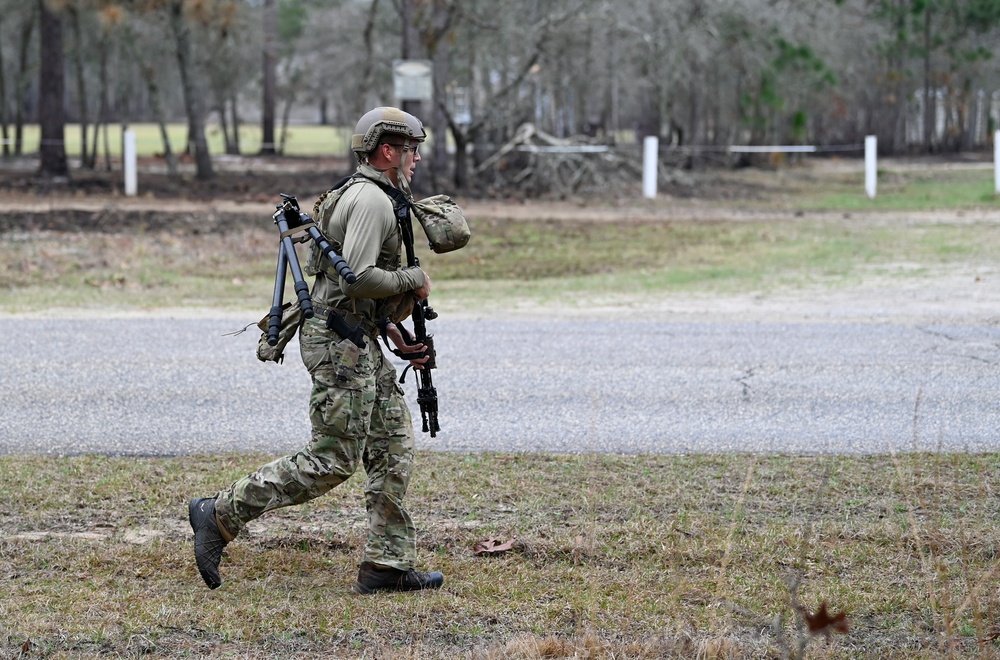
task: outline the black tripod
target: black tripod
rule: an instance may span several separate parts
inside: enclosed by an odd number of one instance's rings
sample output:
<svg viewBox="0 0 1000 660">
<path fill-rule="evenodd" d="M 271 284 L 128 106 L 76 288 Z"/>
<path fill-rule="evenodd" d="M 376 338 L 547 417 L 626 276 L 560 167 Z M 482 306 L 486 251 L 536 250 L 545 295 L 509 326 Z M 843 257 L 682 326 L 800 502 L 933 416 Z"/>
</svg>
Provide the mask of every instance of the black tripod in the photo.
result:
<svg viewBox="0 0 1000 660">
<path fill-rule="evenodd" d="M 329 260 L 339 275 L 349 283 L 355 283 L 356 277 L 349 266 L 322 234 L 310 216 L 301 212 L 295 197 L 282 193 L 283 203 L 277 206 L 273 218 L 280 232 L 279 250 L 272 305 L 269 315 L 267 343 L 273 346 L 277 344 L 282 317 L 286 270 L 291 270 L 295 290 L 300 308 L 305 318 L 312 318 L 314 314 L 312 302 L 294 246 L 294 242 L 305 242 L 311 238 Z M 308 234 L 295 240 L 291 237 L 300 232 Z"/>
</svg>

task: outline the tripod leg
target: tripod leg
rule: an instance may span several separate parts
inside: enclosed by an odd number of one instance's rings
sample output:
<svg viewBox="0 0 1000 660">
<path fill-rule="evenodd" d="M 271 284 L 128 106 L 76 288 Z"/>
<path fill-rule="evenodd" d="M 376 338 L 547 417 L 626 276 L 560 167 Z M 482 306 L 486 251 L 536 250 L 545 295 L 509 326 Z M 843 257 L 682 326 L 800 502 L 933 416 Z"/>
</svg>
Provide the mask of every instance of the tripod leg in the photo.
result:
<svg viewBox="0 0 1000 660">
<path fill-rule="evenodd" d="M 356 277 L 345 260 L 339 255 L 316 227 L 311 227 L 307 230 L 309 235 L 330 261 L 333 267 L 338 273 L 342 277 L 351 285 L 356 281 Z"/>
<path fill-rule="evenodd" d="M 284 247 L 279 244 L 279 251 L 275 279 L 275 283 L 272 302 L 272 306 L 269 314 L 267 343 L 272 346 L 276 345 L 278 341 L 280 325 L 281 325 L 283 303 L 282 302 L 287 266 L 287 258 Z"/>
<path fill-rule="evenodd" d="M 288 235 L 289 229 L 289 223 L 284 213 L 279 206 L 279 210 L 274 216 L 275 223 L 278 227 L 281 237 L 279 245 L 286 262 L 291 271 L 294 283 L 294 287 L 303 316 L 308 319 L 314 317 L 314 312 L 308 287 L 303 275 L 294 246 L 292 238 Z"/>
<path fill-rule="evenodd" d="M 282 241 L 282 252 L 285 254 L 287 263 L 291 271 L 294 283 L 294 288 L 303 314 L 305 318 L 311 318 L 314 314 L 308 284 L 304 281 L 304 276 L 295 251 L 294 244 L 291 238 L 286 236 Z"/>
</svg>

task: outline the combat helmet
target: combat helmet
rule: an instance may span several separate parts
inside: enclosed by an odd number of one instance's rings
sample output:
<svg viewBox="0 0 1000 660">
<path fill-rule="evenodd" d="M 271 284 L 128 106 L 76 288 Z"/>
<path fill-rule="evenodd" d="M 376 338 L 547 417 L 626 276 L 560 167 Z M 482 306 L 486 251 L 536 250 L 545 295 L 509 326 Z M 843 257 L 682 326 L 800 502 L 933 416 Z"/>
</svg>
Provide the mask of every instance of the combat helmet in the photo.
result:
<svg viewBox="0 0 1000 660">
<path fill-rule="evenodd" d="M 378 107 L 364 114 L 358 122 L 353 135 L 351 148 L 360 158 L 369 153 L 377 146 L 382 135 L 386 133 L 399 134 L 407 138 L 423 142 L 426 138 L 426 133 L 420 120 L 411 114 L 394 107 Z"/>
</svg>

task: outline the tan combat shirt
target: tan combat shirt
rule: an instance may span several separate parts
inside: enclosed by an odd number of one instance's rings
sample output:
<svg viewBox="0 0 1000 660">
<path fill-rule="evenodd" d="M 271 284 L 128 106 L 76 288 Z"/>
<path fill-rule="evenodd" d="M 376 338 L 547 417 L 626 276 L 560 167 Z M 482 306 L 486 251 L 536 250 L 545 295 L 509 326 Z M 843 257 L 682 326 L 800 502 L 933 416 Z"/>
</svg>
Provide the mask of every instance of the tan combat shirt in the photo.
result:
<svg viewBox="0 0 1000 660">
<path fill-rule="evenodd" d="M 386 312 L 385 299 L 416 289 L 424 285 L 424 273 L 418 268 L 401 268 L 403 243 L 391 200 L 382 189 L 373 183 L 359 181 L 350 185 L 336 203 L 332 213 L 321 207 L 318 220 L 322 232 L 339 251 L 357 277 L 355 283 L 349 285 L 325 261 L 326 270 L 317 276 L 312 291 L 313 302 L 353 313 L 375 324 Z M 364 163 L 357 170 L 367 177 L 392 185 L 387 175 Z"/>
</svg>

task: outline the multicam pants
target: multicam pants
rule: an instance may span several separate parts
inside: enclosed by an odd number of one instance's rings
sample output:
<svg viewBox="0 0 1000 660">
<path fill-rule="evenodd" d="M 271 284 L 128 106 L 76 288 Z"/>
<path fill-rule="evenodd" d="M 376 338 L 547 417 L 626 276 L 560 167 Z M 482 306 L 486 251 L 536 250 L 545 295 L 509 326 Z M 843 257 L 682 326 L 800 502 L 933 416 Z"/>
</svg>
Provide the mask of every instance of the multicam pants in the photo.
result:
<svg viewBox="0 0 1000 660">
<path fill-rule="evenodd" d="M 367 337 L 363 349 L 331 332 L 318 318 L 306 320 L 299 334 L 302 358 L 313 379 L 310 407 L 312 438 L 307 448 L 269 463 L 218 494 L 216 505 L 221 522 L 236 535 L 246 523 L 273 509 L 302 503 L 320 496 L 349 478 L 362 462 L 367 476 L 364 487 L 369 529 L 363 560 L 403 570 L 411 569 L 415 561 L 415 528 L 402 503 L 413 462 L 413 427 L 401 387 L 396 383 L 394 366 L 386 360 L 377 342 Z"/>
</svg>

